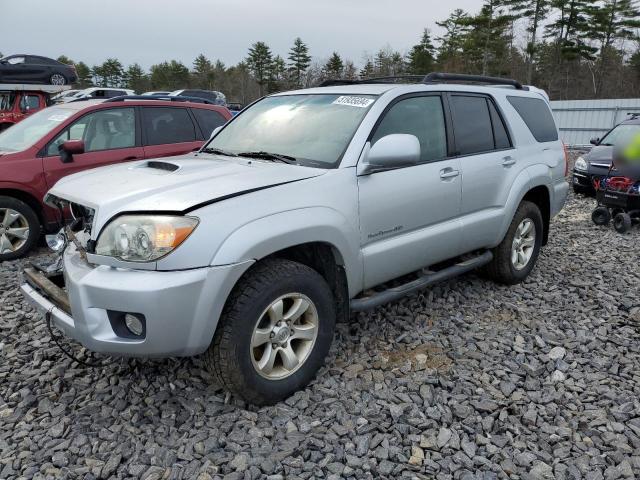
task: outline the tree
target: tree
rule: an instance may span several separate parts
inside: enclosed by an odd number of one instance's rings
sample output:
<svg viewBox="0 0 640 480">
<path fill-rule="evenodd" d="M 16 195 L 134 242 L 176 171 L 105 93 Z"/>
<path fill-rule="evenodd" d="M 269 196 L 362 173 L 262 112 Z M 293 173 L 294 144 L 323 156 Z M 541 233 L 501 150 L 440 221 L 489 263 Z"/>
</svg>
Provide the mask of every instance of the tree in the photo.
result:
<svg viewBox="0 0 640 480">
<path fill-rule="evenodd" d="M 438 56 L 437 61 L 444 70 L 448 71 L 457 72 L 461 70 L 464 63 L 462 55 L 465 40 L 470 28 L 470 16 L 461 9 L 457 9 L 452 12 L 448 18 L 440 22 L 436 22 L 437 25 L 445 29 L 445 34 L 438 38 L 440 45 L 438 49 Z"/>
<path fill-rule="evenodd" d="M 73 65 L 74 63 L 70 58 L 64 55 L 60 55 L 56 60 L 61 63 L 69 65 Z M 1 54 L 0 57 L 1 59 Z"/>
<path fill-rule="evenodd" d="M 342 74 L 343 74 L 344 64 L 340 56 L 337 52 L 333 52 L 333 53 L 325 65 L 324 69 L 325 75 L 329 78 L 341 78 Z"/>
<path fill-rule="evenodd" d="M 141 93 L 148 89 L 149 83 L 148 79 L 144 71 L 140 65 L 135 63 L 128 67 L 124 74 L 124 82 L 127 88 L 132 89 L 137 93 Z"/>
<path fill-rule="evenodd" d="M 371 59 L 367 59 L 367 60 L 364 66 L 361 70 L 358 76 L 362 79 L 370 78 L 374 73 L 374 67 L 373 63 Z"/>
<path fill-rule="evenodd" d="M 119 87 L 122 85 L 124 77 L 124 69 L 121 63 L 116 58 L 108 58 L 103 64 L 93 67 L 92 71 L 96 85 L 104 87 Z"/>
<path fill-rule="evenodd" d="M 590 0 L 552 0 L 550 5 L 552 9 L 558 12 L 556 19 L 545 27 L 545 37 L 550 39 L 554 42 L 556 50 L 556 63 L 561 64 L 566 60 L 575 60 L 581 58 L 590 58 L 596 51 L 585 42 L 586 34 L 588 27 L 586 13 L 590 4 Z"/>
<path fill-rule="evenodd" d="M 151 74 L 150 76 L 151 86 L 153 89 L 168 90 L 172 90 L 188 88 L 190 85 L 190 77 L 188 68 L 183 64 L 176 60 L 172 60 L 169 62 L 164 62 L 151 66 L 150 70 Z"/>
<path fill-rule="evenodd" d="M 282 87 L 285 82 L 286 70 L 286 65 L 284 60 L 281 56 L 277 55 L 273 58 L 269 74 L 268 92 L 272 93 L 284 88 Z"/>
<path fill-rule="evenodd" d="M 308 52 L 308 46 L 302 41 L 300 37 L 297 37 L 294 41 L 294 46 L 290 49 L 288 57 L 289 62 L 288 66 L 291 83 L 294 87 L 298 88 L 302 87 L 302 82 L 305 73 L 311 63 L 311 57 Z"/>
<path fill-rule="evenodd" d="M 89 66 L 81 61 L 75 64 L 76 71 L 78 78 L 77 83 L 79 88 L 87 88 L 93 86 L 92 72 Z"/>
<path fill-rule="evenodd" d="M 194 75 L 194 85 L 204 89 L 210 89 L 214 78 L 213 65 L 209 59 L 205 55 L 201 54 L 196 57 L 193 63 Z"/>
<path fill-rule="evenodd" d="M 431 40 L 429 30 L 425 28 L 420 42 L 412 48 L 408 56 L 408 61 L 407 68 L 409 73 L 419 75 L 428 73 L 432 71 L 435 63 L 435 48 Z"/>
<path fill-rule="evenodd" d="M 246 62 L 248 69 L 253 75 L 259 87 L 260 96 L 264 96 L 265 87 L 269 84 L 272 68 L 273 59 L 271 51 L 267 44 L 263 42 L 256 42 L 250 47 Z"/>
</svg>

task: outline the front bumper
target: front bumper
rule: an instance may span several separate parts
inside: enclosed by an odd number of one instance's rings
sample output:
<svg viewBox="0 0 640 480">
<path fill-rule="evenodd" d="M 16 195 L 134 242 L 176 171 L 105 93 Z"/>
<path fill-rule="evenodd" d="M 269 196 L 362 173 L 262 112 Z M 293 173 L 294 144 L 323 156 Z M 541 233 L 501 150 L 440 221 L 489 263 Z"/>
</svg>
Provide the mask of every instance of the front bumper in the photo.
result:
<svg viewBox="0 0 640 480">
<path fill-rule="evenodd" d="M 120 269 L 106 266 L 90 266 L 70 245 L 64 253 L 64 281 L 71 311 L 67 312 L 51 293 L 32 282 L 23 284 L 21 288 L 28 301 L 41 313 L 49 312 L 54 325 L 92 351 L 122 356 L 162 357 L 195 355 L 203 352 L 210 344 L 226 299 L 237 281 L 253 261 L 230 265 L 169 272 Z M 125 312 L 143 316 L 146 326 L 144 335 L 140 339 L 125 335 L 112 324 L 114 314 Z"/>
<path fill-rule="evenodd" d="M 591 175 L 586 171 L 579 171 L 574 169 L 572 177 L 572 183 L 574 187 L 585 189 L 593 189 L 593 179 Z"/>
</svg>

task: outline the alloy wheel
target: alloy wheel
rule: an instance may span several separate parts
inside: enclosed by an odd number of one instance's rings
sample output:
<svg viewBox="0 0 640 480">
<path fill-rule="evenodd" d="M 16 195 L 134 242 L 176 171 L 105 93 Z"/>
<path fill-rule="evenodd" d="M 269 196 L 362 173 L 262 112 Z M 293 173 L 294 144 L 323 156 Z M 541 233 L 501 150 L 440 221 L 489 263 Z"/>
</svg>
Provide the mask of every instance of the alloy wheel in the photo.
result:
<svg viewBox="0 0 640 480">
<path fill-rule="evenodd" d="M 57 73 L 52 75 L 50 80 L 52 85 L 65 85 L 66 81 L 65 77 L 62 75 Z"/>
<path fill-rule="evenodd" d="M 26 217 L 17 211 L 10 208 L 0 208 L 0 254 L 13 253 L 17 251 L 24 246 L 28 239 L 29 235 L 29 226 Z"/>
<path fill-rule="evenodd" d="M 285 378 L 297 371 L 306 361 L 313 349 L 319 330 L 319 321 L 316 307 L 310 299 L 304 295 L 297 293 L 291 293 L 279 297 L 266 308 L 257 322 L 252 333 L 250 351 L 253 366 L 260 375 L 270 380 L 277 380 Z"/>
<path fill-rule="evenodd" d="M 512 244 L 511 260 L 513 265 L 516 270 L 522 270 L 527 266 L 533 255 L 535 249 L 536 233 L 536 228 L 534 222 L 529 218 L 525 218 L 519 225 L 516 230 Z"/>
</svg>

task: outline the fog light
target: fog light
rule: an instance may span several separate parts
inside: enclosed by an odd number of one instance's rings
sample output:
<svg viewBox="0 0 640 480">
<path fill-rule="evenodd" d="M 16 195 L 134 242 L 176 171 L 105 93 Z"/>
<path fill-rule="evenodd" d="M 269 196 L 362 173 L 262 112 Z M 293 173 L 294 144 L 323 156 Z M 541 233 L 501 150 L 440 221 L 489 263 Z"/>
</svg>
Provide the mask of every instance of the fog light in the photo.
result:
<svg viewBox="0 0 640 480">
<path fill-rule="evenodd" d="M 67 244 L 67 239 L 65 235 L 62 230 L 56 234 L 46 235 L 46 242 L 49 248 L 53 251 L 58 253 L 63 251 Z"/>
<path fill-rule="evenodd" d="M 137 316 L 130 314 L 125 314 L 125 324 L 127 328 L 133 335 L 137 336 L 141 336 L 143 333 L 143 325 L 141 320 Z"/>
</svg>

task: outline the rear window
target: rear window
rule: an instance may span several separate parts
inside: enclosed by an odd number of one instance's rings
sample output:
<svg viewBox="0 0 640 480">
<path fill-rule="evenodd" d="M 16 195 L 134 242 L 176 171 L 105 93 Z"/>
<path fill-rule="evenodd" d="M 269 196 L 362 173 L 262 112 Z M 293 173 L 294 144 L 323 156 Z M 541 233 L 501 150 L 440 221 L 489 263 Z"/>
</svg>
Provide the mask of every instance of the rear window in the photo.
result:
<svg viewBox="0 0 640 480">
<path fill-rule="evenodd" d="M 192 111 L 205 139 L 208 139 L 211 135 L 214 129 L 225 124 L 227 120 L 219 113 L 212 110 L 194 108 Z"/>
<path fill-rule="evenodd" d="M 558 140 L 558 132 L 551 112 L 547 103 L 541 99 L 522 97 L 509 96 L 508 100 L 518 113 L 538 142 L 549 142 Z"/>
</svg>

